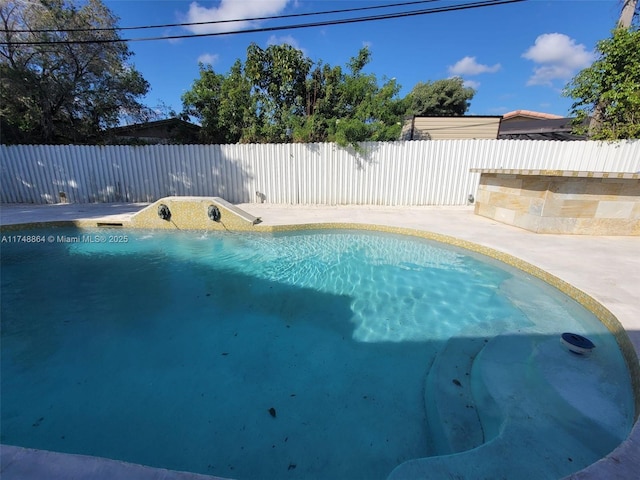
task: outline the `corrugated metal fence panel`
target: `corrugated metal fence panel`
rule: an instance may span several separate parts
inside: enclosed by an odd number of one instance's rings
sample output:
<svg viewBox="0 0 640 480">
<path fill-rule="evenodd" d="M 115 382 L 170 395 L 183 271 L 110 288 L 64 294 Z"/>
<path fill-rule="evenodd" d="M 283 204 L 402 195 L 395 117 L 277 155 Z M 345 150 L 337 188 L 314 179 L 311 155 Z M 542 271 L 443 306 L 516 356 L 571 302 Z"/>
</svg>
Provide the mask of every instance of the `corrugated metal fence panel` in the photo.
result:
<svg viewBox="0 0 640 480">
<path fill-rule="evenodd" d="M 149 202 L 168 195 L 220 196 L 233 203 L 258 202 L 295 204 L 444 205 L 464 205 L 477 188 L 479 174 L 469 173 L 470 168 L 541 169 L 625 172 L 640 172 L 640 140 L 611 143 L 510 140 L 440 140 L 364 144 L 358 152 L 331 144 L 97 146 L 0 146 L 0 202 L 5 203 L 55 203 L 60 201 L 60 192 L 64 192 L 71 203 L 106 202 Z"/>
</svg>

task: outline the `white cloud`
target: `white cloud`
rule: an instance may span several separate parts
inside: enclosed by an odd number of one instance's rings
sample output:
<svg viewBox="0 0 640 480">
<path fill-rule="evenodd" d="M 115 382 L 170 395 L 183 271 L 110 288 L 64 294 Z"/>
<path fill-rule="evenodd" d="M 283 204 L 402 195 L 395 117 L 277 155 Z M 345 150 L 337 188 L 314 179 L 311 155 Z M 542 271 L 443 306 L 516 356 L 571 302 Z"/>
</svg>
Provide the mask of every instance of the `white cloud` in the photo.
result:
<svg viewBox="0 0 640 480">
<path fill-rule="evenodd" d="M 288 4 L 290 0 L 221 0 L 218 6 L 209 8 L 203 7 L 195 1 L 189 5 L 189 9 L 184 17 L 185 23 L 208 22 L 212 22 L 224 20 L 233 20 L 276 15 L 282 12 Z M 195 25 L 186 27 L 194 33 L 215 33 L 248 28 L 258 23 L 242 20 L 237 22 L 217 23 L 202 25 Z"/>
<path fill-rule="evenodd" d="M 201 63 L 205 64 L 214 65 L 219 59 L 219 55 L 217 54 L 203 53 L 205 54 L 201 54 L 198 58 L 198 62 Z"/>
<path fill-rule="evenodd" d="M 583 44 L 577 44 L 575 40 L 564 34 L 556 33 L 538 35 L 535 43 L 521 56 L 540 65 L 534 69 L 534 73 L 529 79 L 526 85 L 547 85 L 552 86 L 555 79 L 565 81 L 573 77 L 577 71 L 590 65 L 595 59 L 595 52 L 588 51 Z"/>
<path fill-rule="evenodd" d="M 571 79 L 575 71 L 576 70 L 560 65 L 546 65 L 544 66 L 535 68 L 534 73 L 527 82 L 526 86 L 537 85 L 542 85 L 553 86 L 553 80 L 561 80 L 565 81 Z"/>
<path fill-rule="evenodd" d="M 476 57 L 467 56 L 456 62 L 453 66 L 449 66 L 449 73 L 456 76 L 467 75 L 477 75 L 483 73 L 494 73 L 500 70 L 501 66 L 499 63 L 492 66 L 477 63 Z"/>
<path fill-rule="evenodd" d="M 468 79 L 463 81 L 463 86 L 469 88 L 476 90 L 479 88 L 480 84 L 481 83 L 473 80 L 468 80 Z"/>
<path fill-rule="evenodd" d="M 306 56 L 306 50 L 300 46 L 298 41 L 294 37 L 290 35 L 282 36 L 279 37 L 275 35 L 271 35 L 267 41 L 267 45 L 277 45 L 288 44 L 296 49 L 301 50 Z"/>
</svg>

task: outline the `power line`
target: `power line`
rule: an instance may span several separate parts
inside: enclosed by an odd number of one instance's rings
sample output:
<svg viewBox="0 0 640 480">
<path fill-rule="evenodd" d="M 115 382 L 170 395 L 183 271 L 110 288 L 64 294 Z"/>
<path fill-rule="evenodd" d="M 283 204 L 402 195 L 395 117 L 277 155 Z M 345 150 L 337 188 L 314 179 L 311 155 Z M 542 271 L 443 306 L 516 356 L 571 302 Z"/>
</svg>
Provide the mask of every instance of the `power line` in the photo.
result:
<svg viewBox="0 0 640 480">
<path fill-rule="evenodd" d="M 252 33 L 259 33 L 327 26 L 349 24 L 408 17 L 479 8 L 524 2 L 528 0 L 485 0 L 476 2 L 457 4 L 443 7 L 392 13 L 362 17 L 356 17 L 307 23 L 266 27 L 232 31 L 162 36 L 156 37 L 142 37 L 125 39 L 119 38 L 72 40 L 28 41 L 19 41 L 11 42 L 12 45 L 38 45 L 71 44 L 110 43 L 116 43 L 146 41 L 171 40 L 208 37 Z M 6 44 L 8 42 L 0 42 Z"/>
<path fill-rule="evenodd" d="M 78 28 L 46 29 L 13 29 L 7 31 L 10 33 L 55 33 L 59 32 L 108 31 L 123 31 L 164 28 L 209 25 L 214 25 L 228 23 L 252 21 L 275 20 L 290 18 L 325 15 L 331 14 L 344 13 L 398 7 L 437 2 L 442 0 L 422 0 L 416 1 L 404 2 L 355 8 L 328 10 L 324 11 L 257 17 L 236 19 L 218 20 L 195 22 L 151 25 L 122 27 L 96 28 Z"/>
</svg>

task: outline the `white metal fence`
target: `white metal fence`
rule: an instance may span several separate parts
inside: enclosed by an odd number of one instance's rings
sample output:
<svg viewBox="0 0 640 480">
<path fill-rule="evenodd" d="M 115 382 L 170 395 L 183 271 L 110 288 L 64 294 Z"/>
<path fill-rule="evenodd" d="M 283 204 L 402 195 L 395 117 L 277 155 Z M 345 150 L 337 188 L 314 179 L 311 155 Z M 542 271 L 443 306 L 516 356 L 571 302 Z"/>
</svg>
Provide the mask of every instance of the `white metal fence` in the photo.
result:
<svg viewBox="0 0 640 480">
<path fill-rule="evenodd" d="M 58 203 L 63 192 L 70 203 L 117 202 L 150 202 L 168 195 L 220 196 L 233 203 L 261 202 L 295 204 L 454 205 L 464 205 L 469 194 L 475 194 L 479 175 L 468 172 L 470 168 L 548 169 L 591 171 L 634 172 L 640 171 L 640 141 L 606 143 L 585 141 L 573 142 L 514 140 L 440 140 L 365 144 L 361 154 L 330 144 L 95 146 L 0 146 L 0 203 Z"/>
</svg>

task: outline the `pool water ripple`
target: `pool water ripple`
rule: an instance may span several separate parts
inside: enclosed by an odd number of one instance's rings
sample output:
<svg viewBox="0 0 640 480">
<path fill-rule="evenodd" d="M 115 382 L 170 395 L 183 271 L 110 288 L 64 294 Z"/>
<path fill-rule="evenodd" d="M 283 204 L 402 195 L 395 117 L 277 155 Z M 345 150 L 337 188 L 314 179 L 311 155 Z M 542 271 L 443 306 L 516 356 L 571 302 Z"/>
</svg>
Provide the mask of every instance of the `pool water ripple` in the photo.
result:
<svg viewBox="0 0 640 480">
<path fill-rule="evenodd" d="M 264 235 L 170 232 L 130 232 L 127 244 L 65 243 L 2 246 L 2 443 L 108 457 L 156 466 L 238 478 L 384 478 L 400 463 L 435 453 L 425 415 L 425 381 L 431 364 L 451 339 L 491 337 L 510 332 L 529 332 L 552 337 L 567 329 L 595 337 L 607 356 L 601 371 L 610 377 L 624 418 L 631 420 L 633 408 L 624 362 L 613 338 L 591 314 L 544 283 L 479 256 L 421 239 L 386 234 L 345 231 L 322 231 L 305 233 Z M 624 437 L 624 420 L 615 426 Z"/>
</svg>

